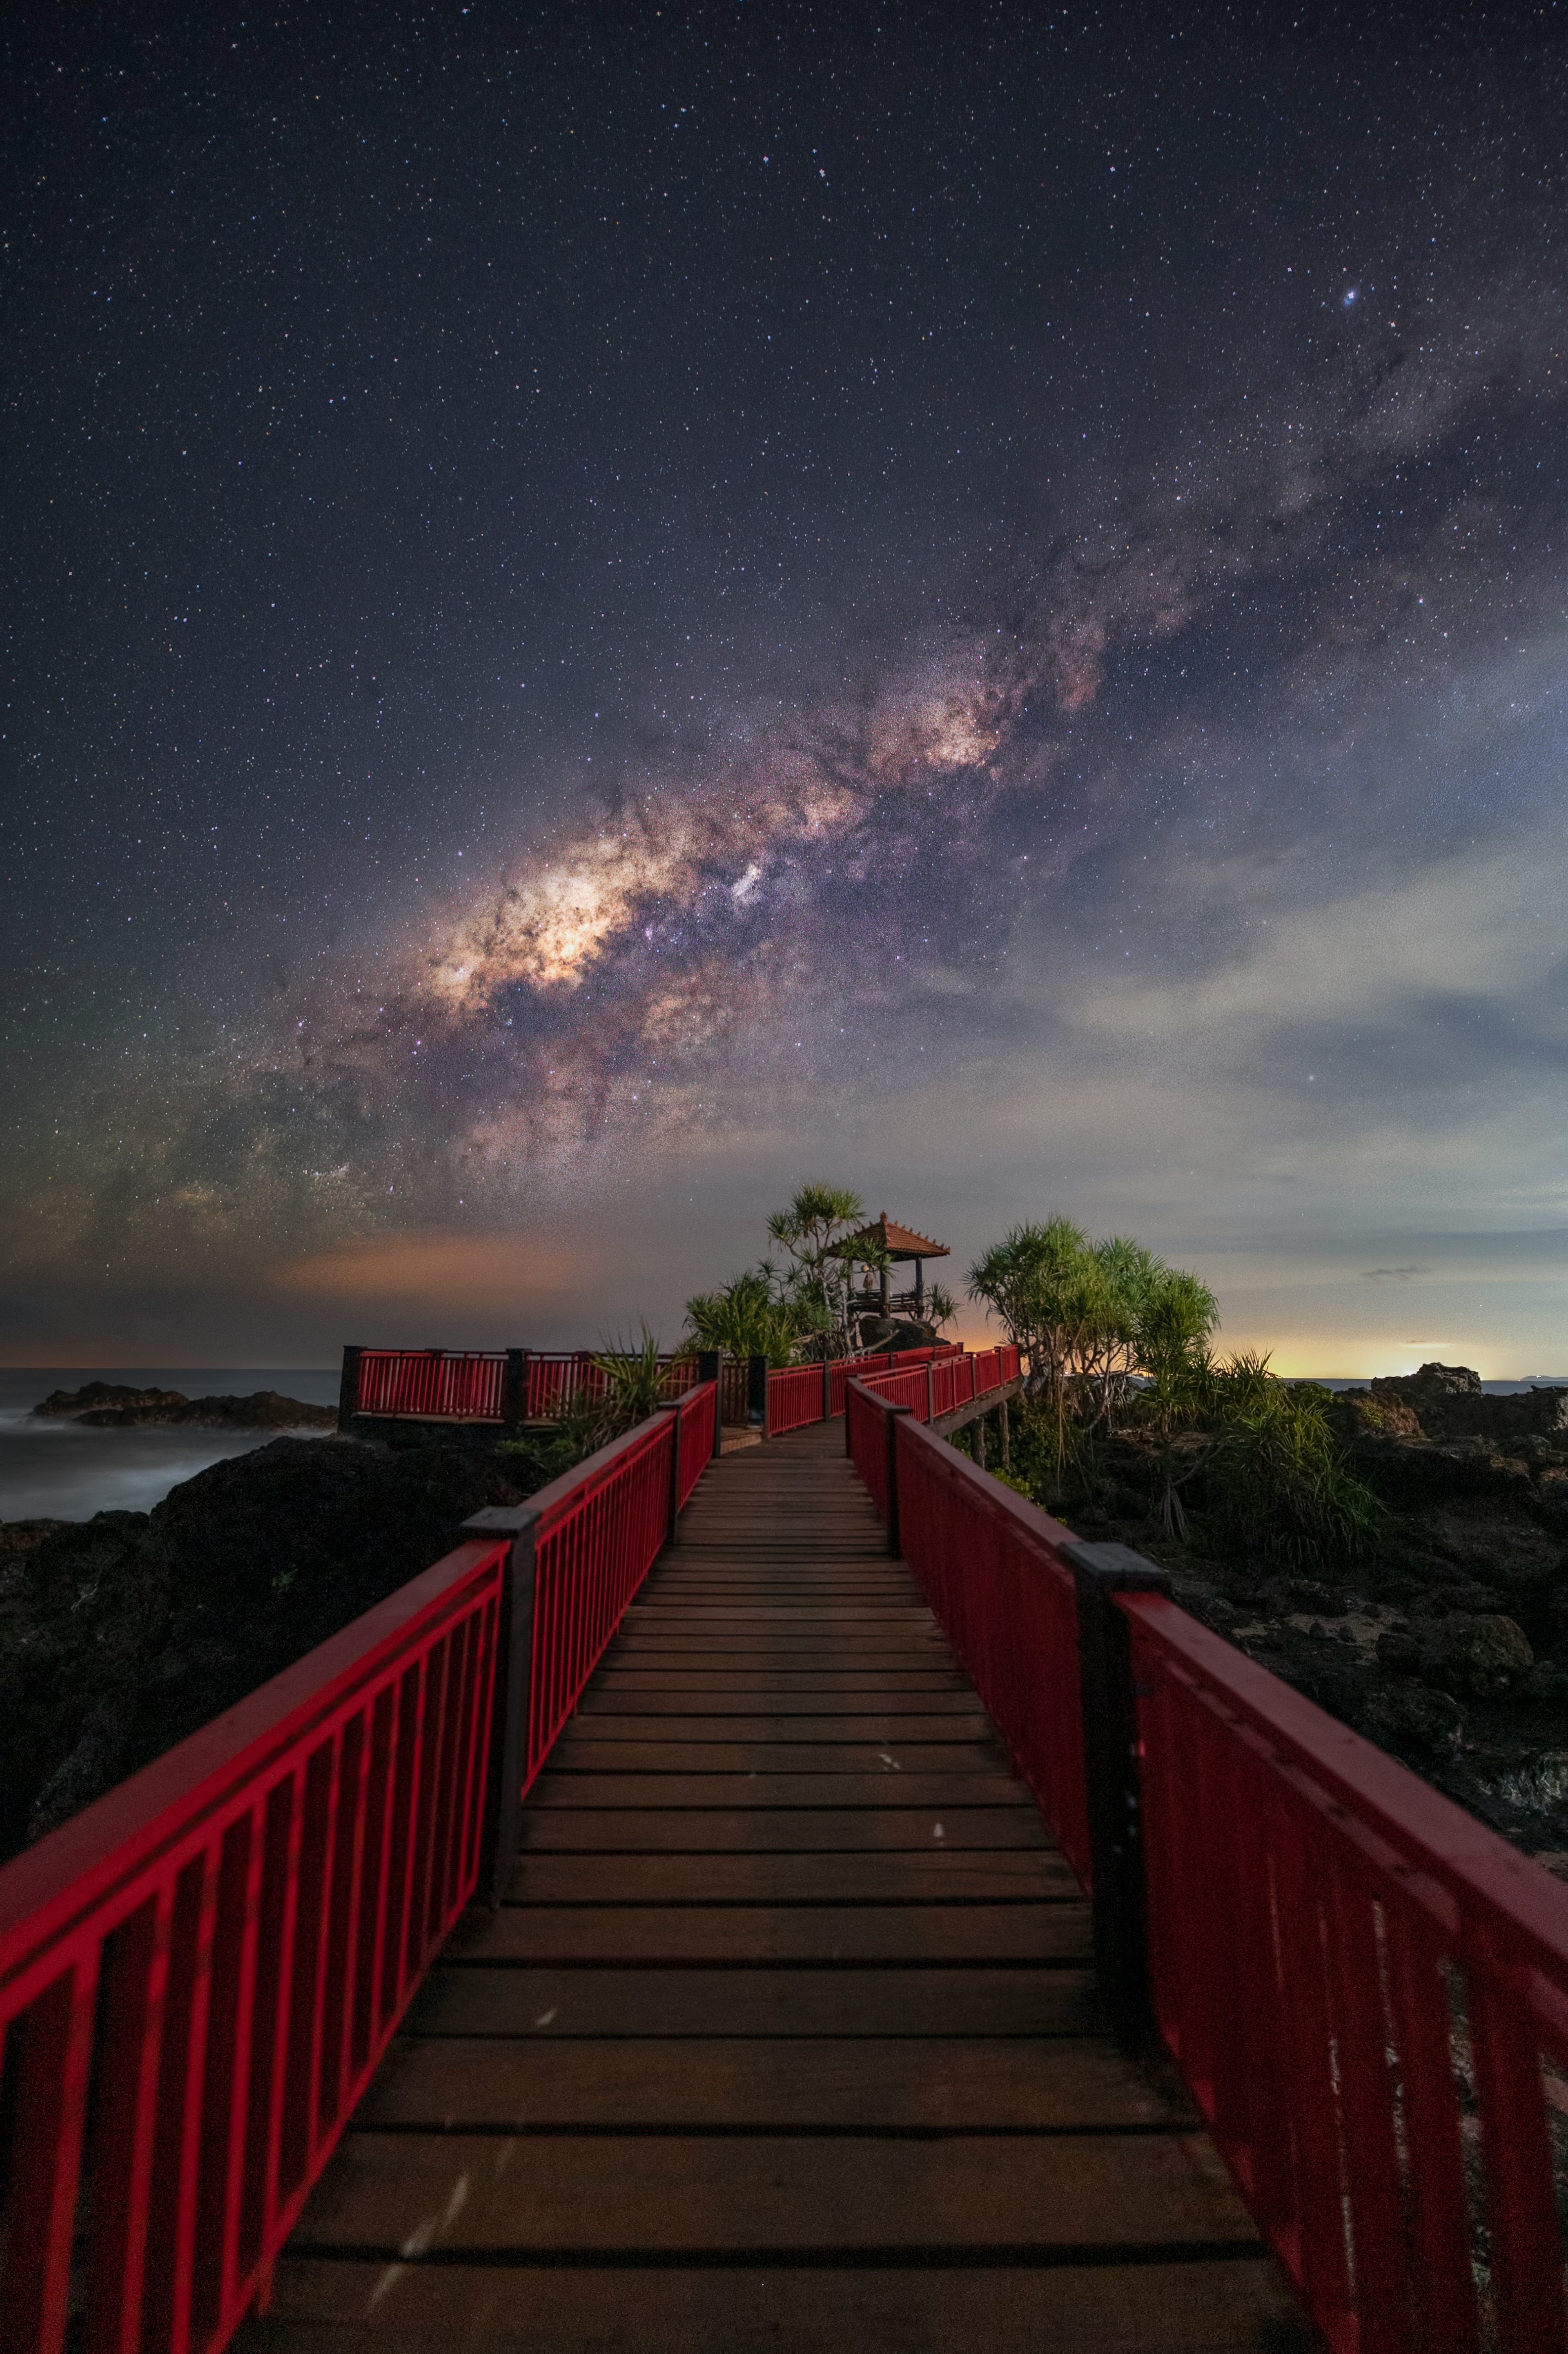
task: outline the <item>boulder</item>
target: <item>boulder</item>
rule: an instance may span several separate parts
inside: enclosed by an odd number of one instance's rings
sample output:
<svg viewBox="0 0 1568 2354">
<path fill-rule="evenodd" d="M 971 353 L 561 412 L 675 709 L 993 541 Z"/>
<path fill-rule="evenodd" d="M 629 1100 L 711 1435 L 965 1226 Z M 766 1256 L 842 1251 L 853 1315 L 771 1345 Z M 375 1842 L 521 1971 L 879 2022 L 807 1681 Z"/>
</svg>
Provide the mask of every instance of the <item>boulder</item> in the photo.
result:
<svg viewBox="0 0 1568 2354">
<path fill-rule="evenodd" d="M 1503 1697 L 1529 1673 L 1534 1663 L 1534 1653 L 1527 1637 L 1515 1620 L 1503 1615 L 1456 1612 L 1425 1627 L 1420 1649 L 1419 1672 L 1423 1681 L 1452 1694 L 1487 1700 Z"/>
<path fill-rule="evenodd" d="M 1406 1680 L 1383 1684 L 1368 1694 L 1359 1712 L 1359 1728 L 1371 1740 L 1410 1761 L 1421 1763 L 1453 1755 L 1459 1746 L 1465 1725 L 1464 1711 L 1451 1695 Z"/>
</svg>

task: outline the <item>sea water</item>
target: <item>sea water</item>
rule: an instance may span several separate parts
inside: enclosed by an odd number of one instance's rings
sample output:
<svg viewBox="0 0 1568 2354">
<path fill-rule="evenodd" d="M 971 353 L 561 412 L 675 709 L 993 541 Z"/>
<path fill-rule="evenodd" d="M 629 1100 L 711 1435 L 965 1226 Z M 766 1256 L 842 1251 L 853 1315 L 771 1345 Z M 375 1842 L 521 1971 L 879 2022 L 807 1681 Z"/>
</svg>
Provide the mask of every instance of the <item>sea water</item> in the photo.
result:
<svg viewBox="0 0 1568 2354">
<path fill-rule="evenodd" d="M 179 1390 L 191 1399 L 216 1394 L 245 1395 L 269 1389 L 307 1404 L 335 1406 L 339 1389 L 339 1368 L 89 1368 L 0 1369 L 0 1521 L 46 1517 L 81 1522 L 108 1508 L 148 1511 L 175 1485 L 213 1463 L 270 1444 L 280 1432 L 158 1427 L 92 1429 L 68 1418 L 33 1418 L 31 1408 L 55 1389 L 72 1391 L 95 1379 L 133 1387 Z"/>
</svg>

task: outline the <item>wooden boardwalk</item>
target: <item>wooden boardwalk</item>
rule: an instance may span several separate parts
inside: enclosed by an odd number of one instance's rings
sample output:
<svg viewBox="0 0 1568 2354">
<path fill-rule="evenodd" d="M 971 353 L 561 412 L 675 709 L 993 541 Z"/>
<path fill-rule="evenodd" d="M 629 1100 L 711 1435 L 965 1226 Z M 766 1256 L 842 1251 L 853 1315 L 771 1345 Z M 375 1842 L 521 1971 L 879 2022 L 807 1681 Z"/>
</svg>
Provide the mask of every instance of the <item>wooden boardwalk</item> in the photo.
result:
<svg viewBox="0 0 1568 2354">
<path fill-rule="evenodd" d="M 241 2354 L 466 2354 L 466 2349 L 575 2354 L 768 2348 L 826 2354 L 1032 2349 L 1287 2349 L 1309 2344 L 1214 2154 L 1171 2088 L 1155 2086 L 1121 2056 L 1096 2013 L 1085 1906 L 904 1565 L 885 1557 L 882 1531 L 843 1453 L 842 1422 L 732 1456 L 710 1471 L 611 1649 L 526 1809 L 526 1850 L 508 1904 L 472 1917 L 432 1975 L 278 2266 L 272 2314 L 240 2333 Z"/>
</svg>

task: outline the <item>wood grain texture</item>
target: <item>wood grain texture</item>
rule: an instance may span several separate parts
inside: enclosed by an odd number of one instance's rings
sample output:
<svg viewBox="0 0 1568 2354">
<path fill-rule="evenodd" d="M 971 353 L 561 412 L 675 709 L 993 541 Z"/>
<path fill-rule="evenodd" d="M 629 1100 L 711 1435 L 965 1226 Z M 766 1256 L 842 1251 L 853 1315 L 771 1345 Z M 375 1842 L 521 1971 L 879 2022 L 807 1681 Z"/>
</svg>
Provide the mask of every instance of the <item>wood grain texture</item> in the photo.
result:
<svg viewBox="0 0 1568 2354">
<path fill-rule="evenodd" d="M 271 2312 L 244 2326 L 239 2354 L 737 2354 L 737 2349 L 1013 2354 L 1306 2349 L 1290 2301 L 1181 2089 L 1143 2073 L 1106 2033 L 1092 1982 L 1088 1906 L 843 1458 L 842 1424 L 733 1454 L 709 1469 L 524 1807 L 523 1851 L 504 1904 L 467 1917 L 421 1990 L 277 2268 Z"/>
</svg>

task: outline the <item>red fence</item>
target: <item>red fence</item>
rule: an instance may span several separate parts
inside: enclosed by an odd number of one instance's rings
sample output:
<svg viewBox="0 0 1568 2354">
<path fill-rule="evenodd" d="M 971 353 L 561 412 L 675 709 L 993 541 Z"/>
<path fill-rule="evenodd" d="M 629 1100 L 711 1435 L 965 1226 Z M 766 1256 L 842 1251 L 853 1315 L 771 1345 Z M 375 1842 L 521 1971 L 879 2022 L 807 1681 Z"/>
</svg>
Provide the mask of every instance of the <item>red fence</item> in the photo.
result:
<svg viewBox="0 0 1568 2354">
<path fill-rule="evenodd" d="M 717 1392 L 710 1382 L 599 1452 L 589 1462 L 542 1490 L 524 1509 L 534 1529 L 534 1590 L 529 1688 L 521 1788 L 529 1788 L 622 1616 L 671 1532 L 671 1522 L 713 1454 Z"/>
<path fill-rule="evenodd" d="M 0 1870 L 0 2124 L 5 2145 L 0 2240 L 0 2348 L 4 2354 L 217 2354 L 249 2306 L 424 1973 L 475 1888 L 482 1848 L 494 1846 L 503 1738 L 529 1782 L 714 1450 L 716 1386 L 708 1382 L 539 1494 L 518 1516 L 533 1530 L 532 1578 L 522 1585 L 509 1536 L 466 1543 L 259 1691 Z M 503 1728 L 495 1691 L 500 1638 L 533 1596 L 518 1723 Z"/>
<path fill-rule="evenodd" d="M 558 1421 L 575 1398 L 599 1399 L 608 1388 L 608 1376 L 596 1360 L 608 1352 L 493 1352 L 402 1351 L 361 1349 L 350 1412 L 369 1416 L 434 1419 L 503 1421 L 507 1412 L 506 1382 L 509 1354 L 521 1370 L 515 1410 L 520 1420 Z M 696 1384 L 698 1371 L 694 1356 L 664 1356 L 663 1394 L 673 1399 Z"/>
<path fill-rule="evenodd" d="M 83 2354 L 174 2354 L 221 2346 L 244 2314 L 421 1978 L 473 1888 L 478 1869 L 504 1546 L 470 1543 L 0 1872 L 0 2015 L 12 2116 L 4 2261 L 0 2263 L 0 2347 L 52 2353 L 64 2343 L 69 2305 L 80 2303 L 72 2345 Z"/>
<path fill-rule="evenodd" d="M 768 1436 L 777 1436 L 801 1426 L 833 1418 L 845 1411 L 846 1386 L 853 1381 L 872 1379 L 892 1369 L 921 1368 L 921 1382 L 927 1363 L 946 1369 L 969 1363 L 960 1343 L 900 1352 L 896 1355 L 875 1353 L 831 1362 L 826 1368 L 826 1392 L 823 1387 L 824 1367 L 821 1363 L 779 1370 L 768 1374 L 767 1427 Z"/>
<path fill-rule="evenodd" d="M 1271 2248 L 1335 2354 L 1562 2354 L 1568 2346 L 1562 2211 L 1568 2187 L 1568 1890 L 1460 1808 L 1159 1595 L 1116 1595 L 1128 1634 L 1143 1841 L 1149 1971 L 1156 2023 Z M 891 1462 L 904 1553 L 1085 1886 L 1092 1884 L 1074 1573 L 1062 1550 L 1071 1534 L 856 1383 L 849 1402 L 851 1451 L 885 1519 Z"/>
<path fill-rule="evenodd" d="M 408 1352 L 364 1350 L 359 1358 L 358 1384 L 354 1411 L 378 1416 L 501 1420 L 506 1352 Z"/>
<path fill-rule="evenodd" d="M 894 1405 L 906 1407 L 921 1422 L 938 1418 L 1009 1384 L 1020 1378 L 1022 1361 L 1018 1348 L 1009 1345 L 968 1354 L 960 1351 L 908 1352 L 882 1361 L 886 1371 L 852 1369 L 852 1379 L 862 1381 L 870 1392 Z"/>
</svg>

